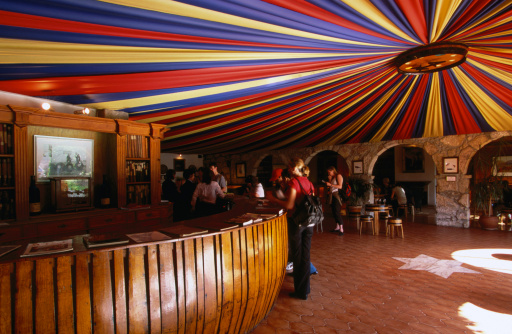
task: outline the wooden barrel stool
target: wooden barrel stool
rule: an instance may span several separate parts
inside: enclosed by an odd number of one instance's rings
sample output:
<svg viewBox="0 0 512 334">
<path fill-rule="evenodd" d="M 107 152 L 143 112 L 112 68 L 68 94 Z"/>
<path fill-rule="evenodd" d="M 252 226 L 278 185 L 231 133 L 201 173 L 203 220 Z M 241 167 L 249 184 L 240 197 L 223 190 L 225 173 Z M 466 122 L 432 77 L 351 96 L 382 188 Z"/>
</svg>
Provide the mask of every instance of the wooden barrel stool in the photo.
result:
<svg viewBox="0 0 512 334">
<path fill-rule="evenodd" d="M 369 215 L 361 215 L 359 219 L 360 221 L 360 228 L 359 230 L 361 236 L 362 232 L 363 226 L 365 223 L 370 226 L 372 230 L 372 234 L 374 234 L 374 220 L 373 216 Z"/>
<path fill-rule="evenodd" d="M 382 220 L 384 222 L 386 235 L 388 235 L 388 222 L 390 218 L 392 218 L 393 217 L 386 212 L 382 212 L 384 213 L 380 213 L 379 216 L 380 220 Z"/>
<path fill-rule="evenodd" d="M 359 230 L 360 228 L 360 221 L 361 213 L 359 212 L 348 212 L 348 218 L 350 222 L 350 219 L 355 219 L 356 221 L 356 229 Z"/>
<path fill-rule="evenodd" d="M 397 235 L 399 233 L 398 228 L 402 229 L 401 230 L 401 237 L 404 238 L 404 234 L 403 229 L 402 219 L 395 217 L 392 217 L 388 218 L 388 224 L 387 222 L 388 228 L 389 229 L 387 232 L 393 239 L 395 232 L 395 226 Z"/>
</svg>

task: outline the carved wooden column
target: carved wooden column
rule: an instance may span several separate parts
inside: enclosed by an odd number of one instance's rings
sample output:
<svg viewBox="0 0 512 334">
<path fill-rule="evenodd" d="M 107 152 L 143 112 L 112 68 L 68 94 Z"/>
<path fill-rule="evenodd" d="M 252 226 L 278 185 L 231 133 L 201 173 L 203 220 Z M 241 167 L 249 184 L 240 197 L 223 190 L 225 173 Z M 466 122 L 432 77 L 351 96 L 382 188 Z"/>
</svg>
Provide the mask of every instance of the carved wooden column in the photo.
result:
<svg viewBox="0 0 512 334">
<path fill-rule="evenodd" d="M 28 156 L 27 152 L 28 144 L 28 136 L 27 132 L 28 118 L 29 114 L 15 110 L 14 115 L 13 135 L 14 157 L 15 155 L 14 164 L 15 194 L 16 221 L 29 219 L 29 194 L 30 177 L 33 173 L 33 166 L 28 166 Z"/>
</svg>

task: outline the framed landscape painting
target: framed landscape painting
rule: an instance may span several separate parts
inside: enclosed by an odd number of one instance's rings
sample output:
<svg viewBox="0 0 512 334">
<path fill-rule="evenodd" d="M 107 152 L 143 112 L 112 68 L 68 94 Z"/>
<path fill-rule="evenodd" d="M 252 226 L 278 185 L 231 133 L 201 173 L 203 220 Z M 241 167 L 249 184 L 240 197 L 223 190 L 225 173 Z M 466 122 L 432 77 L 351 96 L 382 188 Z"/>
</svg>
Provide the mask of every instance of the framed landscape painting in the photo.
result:
<svg viewBox="0 0 512 334">
<path fill-rule="evenodd" d="M 34 155 L 36 182 L 47 181 L 53 177 L 60 177 L 64 176 L 77 177 L 92 177 L 93 173 L 94 144 L 94 140 L 90 139 L 75 138 L 34 135 Z"/>
</svg>

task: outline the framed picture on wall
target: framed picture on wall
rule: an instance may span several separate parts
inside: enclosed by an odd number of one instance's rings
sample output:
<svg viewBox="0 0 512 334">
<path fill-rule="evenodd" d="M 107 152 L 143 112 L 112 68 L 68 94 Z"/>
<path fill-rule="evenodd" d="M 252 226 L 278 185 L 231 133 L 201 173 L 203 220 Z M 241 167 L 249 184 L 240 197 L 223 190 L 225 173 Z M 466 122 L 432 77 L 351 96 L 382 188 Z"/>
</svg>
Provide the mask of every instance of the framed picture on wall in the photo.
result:
<svg viewBox="0 0 512 334">
<path fill-rule="evenodd" d="M 458 157 L 444 157 L 443 160 L 443 173 L 450 174 L 454 173 L 452 174 L 458 173 Z"/>
<path fill-rule="evenodd" d="M 44 181 L 49 182 L 49 178 L 66 176 L 75 177 L 93 177 L 94 155 L 94 139 L 88 139 L 34 135 L 34 157 L 36 180 L 38 182 Z"/>
<path fill-rule="evenodd" d="M 493 174 L 499 176 L 512 176 L 512 156 L 499 156 L 493 158 L 494 160 L 494 168 L 493 166 L 494 171 Z"/>
<path fill-rule="evenodd" d="M 244 163 L 236 163 L 236 177 L 239 178 L 245 178 L 246 176 L 246 164 Z"/>
<path fill-rule="evenodd" d="M 403 156 L 403 173 L 424 173 L 425 171 L 424 150 L 420 147 L 404 147 L 402 152 Z"/>
<path fill-rule="evenodd" d="M 185 169 L 185 159 L 174 159 L 174 168 L 176 172 L 183 172 Z"/>
<path fill-rule="evenodd" d="M 364 167 L 362 159 L 358 161 L 354 161 L 352 162 L 352 166 L 353 174 L 355 175 L 359 174 L 363 174 Z"/>
</svg>

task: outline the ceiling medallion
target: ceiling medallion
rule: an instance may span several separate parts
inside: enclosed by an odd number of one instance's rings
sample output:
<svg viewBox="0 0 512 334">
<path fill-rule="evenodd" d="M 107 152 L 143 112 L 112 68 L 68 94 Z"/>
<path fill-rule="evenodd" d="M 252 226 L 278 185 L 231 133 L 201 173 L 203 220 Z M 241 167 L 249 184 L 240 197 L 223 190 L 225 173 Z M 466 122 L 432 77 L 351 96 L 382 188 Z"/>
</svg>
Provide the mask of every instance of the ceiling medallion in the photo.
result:
<svg viewBox="0 0 512 334">
<path fill-rule="evenodd" d="M 417 75 L 436 72 L 457 66 L 465 62 L 468 48 L 465 44 L 452 42 L 439 42 L 417 47 L 406 51 L 399 55 L 394 61 L 394 63 L 400 73 L 408 75 Z"/>
</svg>

